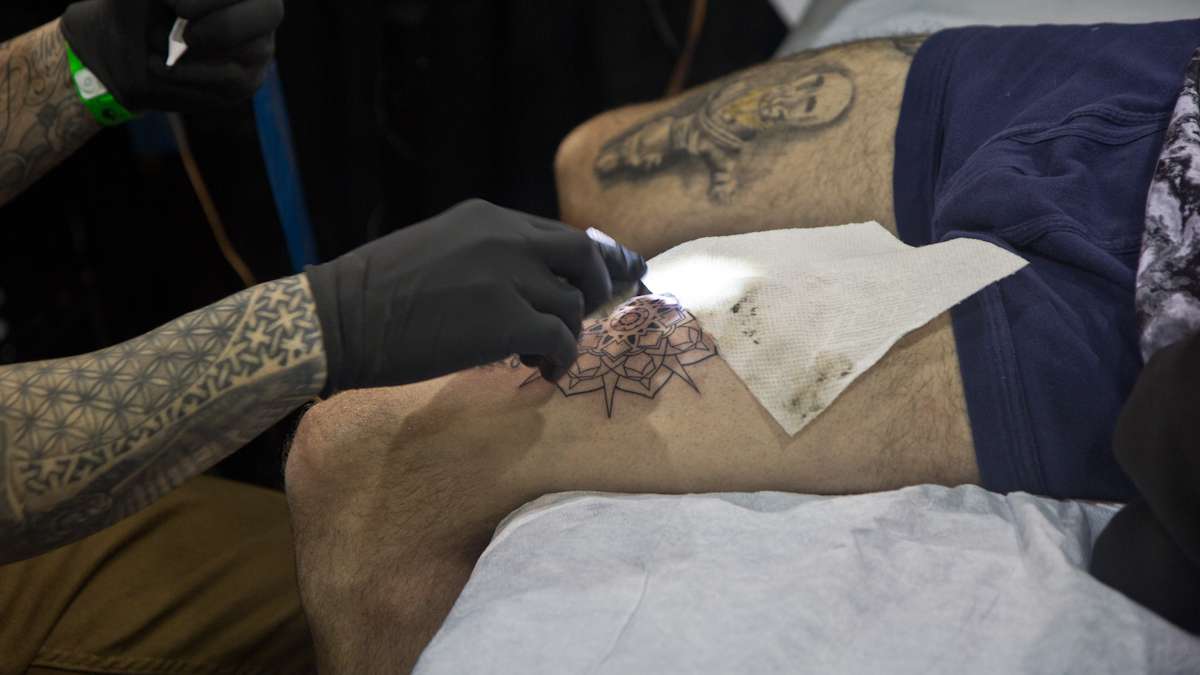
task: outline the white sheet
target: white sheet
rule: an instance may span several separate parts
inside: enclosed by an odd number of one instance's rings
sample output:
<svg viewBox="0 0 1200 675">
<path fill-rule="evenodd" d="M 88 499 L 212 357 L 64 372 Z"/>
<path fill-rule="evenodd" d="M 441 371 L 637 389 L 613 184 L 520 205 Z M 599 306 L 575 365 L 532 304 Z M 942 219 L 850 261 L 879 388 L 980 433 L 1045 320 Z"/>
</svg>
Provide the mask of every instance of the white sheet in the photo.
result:
<svg viewBox="0 0 1200 675">
<path fill-rule="evenodd" d="M 1051 23 L 1056 24 L 1139 23 L 1200 17 L 1200 4 L 1195 0 L 852 0 L 813 0 L 805 6 L 801 3 L 789 3 L 787 17 L 800 16 L 800 22 L 785 41 L 778 54 L 784 55 L 805 49 L 818 48 L 852 40 L 894 35 L 932 33 L 942 29 L 975 24 L 1004 25 Z"/>
<path fill-rule="evenodd" d="M 628 496 L 566 495 L 544 498 L 513 515 L 500 529 L 448 619 L 417 665 L 422 673 L 1200 673 L 1200 642 L 1097 582 L 1085 572 L 1092 541 L 1115 511 L 1113 507 L 1054 501 L 1017 493 L 1004 498 L 972 486 L 954 489 L 926 486 L 876 495 L 824 498 L 775 493 L 692 496 Z"/>
</svg>

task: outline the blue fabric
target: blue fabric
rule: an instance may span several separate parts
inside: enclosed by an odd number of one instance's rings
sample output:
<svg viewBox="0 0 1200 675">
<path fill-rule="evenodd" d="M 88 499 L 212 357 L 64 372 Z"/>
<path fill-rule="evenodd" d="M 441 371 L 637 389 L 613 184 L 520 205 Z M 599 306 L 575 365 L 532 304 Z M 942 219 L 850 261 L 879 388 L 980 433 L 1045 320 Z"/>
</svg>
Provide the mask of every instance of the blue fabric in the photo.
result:
<svg viewBox="0 0 1200 675">
<path fill-rule="evenodd" d="M 915 246 L 961 237 L 987 240 L 1023 256 L 1031 264 L 1020 273 L 985 289 L 953 310 L 953 322 L 979 467 L 985 487 L 998 492 L 1021 490 L 1057 497 L 1127 499 L 1135 490 L 1113 459 L 1110 444 L 1117 416 L 1141 368 L 1134 311 L 1134 286 L 1148 187 L 1190 56 L 1200 42 L 1200 20 L 1138 25 L 975 27 L 944 31 L 931 37 L 918 52 L 908 77 L 897 133 L 894 179 L 896 217 L 901 239 Z"/>
</svg>

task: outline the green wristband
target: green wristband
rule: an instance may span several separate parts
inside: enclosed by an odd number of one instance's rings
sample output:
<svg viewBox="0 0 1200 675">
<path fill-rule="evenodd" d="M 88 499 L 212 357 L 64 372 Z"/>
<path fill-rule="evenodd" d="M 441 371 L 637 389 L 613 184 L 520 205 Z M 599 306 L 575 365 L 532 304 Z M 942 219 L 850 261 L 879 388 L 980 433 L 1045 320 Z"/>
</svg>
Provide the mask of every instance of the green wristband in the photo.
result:
<svg viewBox="0 0 1200 675">
<path fill-rule="evenodd" d="M 104 126 L 116 126 L 135 118 L 136 115 L 120 104 L 107 88 L 80 60 L 68 43 L 66 45 L 72 79 L 81 101 L 99 123 Z"/>
</svg>

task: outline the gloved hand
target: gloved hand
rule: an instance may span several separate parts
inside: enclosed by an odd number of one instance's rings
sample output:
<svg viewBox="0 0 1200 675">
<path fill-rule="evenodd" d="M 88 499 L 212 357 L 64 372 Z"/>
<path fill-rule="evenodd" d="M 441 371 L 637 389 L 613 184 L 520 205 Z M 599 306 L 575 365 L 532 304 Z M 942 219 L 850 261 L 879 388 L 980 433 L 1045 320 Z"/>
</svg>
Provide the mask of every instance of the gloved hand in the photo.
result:
<svg viewBox="0 0 1200 675">
<path fill-rule="evenodd" d="M 611 299 L 613 284 L 635 283 L 647 271 L 642 257 L 612 242 L 599 242 L 563 224 L 472 200 L 432 219 L 385 236 L 331 262 L 306 269 L 322 326 L 329 376 L 326 392 L 411 383 L 494 362 L 517 353 L 528 364 L 538 364 L 544 378 L 559 380 L 577 357 L 576 344 L 584 316 Z"/>
<path fill-rule="evenodd" d="M 1181 340 L 1156 352 L 1143 369 L 1119 418 L 1113 440 L 1114 455 L 1141 494 L 1112 519 L 1095 543 L 1089 570 L 1096 578 L 1188 631 L 1200 634 L 1200 427 L 1195 414 L 1200 405 L 1200 334 Z"/>
<path fill-rule="evenodd" d="M 191 112 L 231 106 L 250 97 L 263 82 L 274 53 L 274 34 L 284 17 L 283 0 L 88 0 L 70 5 L 62 17 L 61 28 L 66 39 L 85 66 L 97 76 L 121 104 L 132 111 L 157 110 Z M 187 54 L 171 69 L 165 63 L 169 33 L 177 17 L 190 20 L 183 39 L 190 45 Z"/>
</svg>

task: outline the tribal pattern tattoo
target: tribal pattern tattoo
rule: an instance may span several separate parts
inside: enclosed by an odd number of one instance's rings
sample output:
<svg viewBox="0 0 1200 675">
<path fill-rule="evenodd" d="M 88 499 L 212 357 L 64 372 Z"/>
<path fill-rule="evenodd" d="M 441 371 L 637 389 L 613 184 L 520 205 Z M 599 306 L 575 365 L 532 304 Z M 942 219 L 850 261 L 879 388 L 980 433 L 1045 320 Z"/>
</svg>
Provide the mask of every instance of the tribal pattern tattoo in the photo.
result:
<svg viewBox="0 0 1200 675">
<path fill-rule="evenodd" d="M 325 362 L 318 319 L 306 279 L 301 275 L 258 286 L 179 319 L 140 338 L 89 355 L 0 368 L 0 562 L 37 553 L 90 534 L 138 510 L 226 456 L 319 392 L 325 380 Z"/>
<path fill-rule="evenodd" d="M 0 45 L 0 204 L 10 200 L 73 152 L 100 129 L 81 102 L 71 80 L 65 42 L 58 28 L 58 22 L 54 22 Z"/>
<path fill-rule="evenodd" d="M 739 156 L 750 143 L 771 140 L 785 140 L 796 133 L 810 133 L 841 122 L 855 101 L 855 85 L 849 71 L 837 64 L 807 54 L 800 58 L 783 59 L 744 76 L 706 88 L 684 99 L 679 105 L 640 124 L 604 145 L 595 161 L 594 170 L 603 185 L 622 179 L 633 180 L 660 172 L 680 162 L 701 160 L 709 172 L 709 199 L 716 204 L 728 203 L 738 191 L 737 167 Z"/>
<path fill-rule="evenodd" d="M 679 378 L 699 393 L 698 387 L 686 369 L 717 355 L 717 348 L 712 338 L 703 332 L 694 316 L 682 308 L 674 296 L 662 294 L 634 298 L 617 309 L 607 320 L 586 321 L 578 345 L 579 357 L 556 387 L 566 397 L 602 392 L 608 417 L 612 418 L 616 393 L 620 391 L 653 399 L 669 381 Z M 527 386 L 542 379 L 540 373 L 535 370 L 520 386 Z"/>
</svg>

